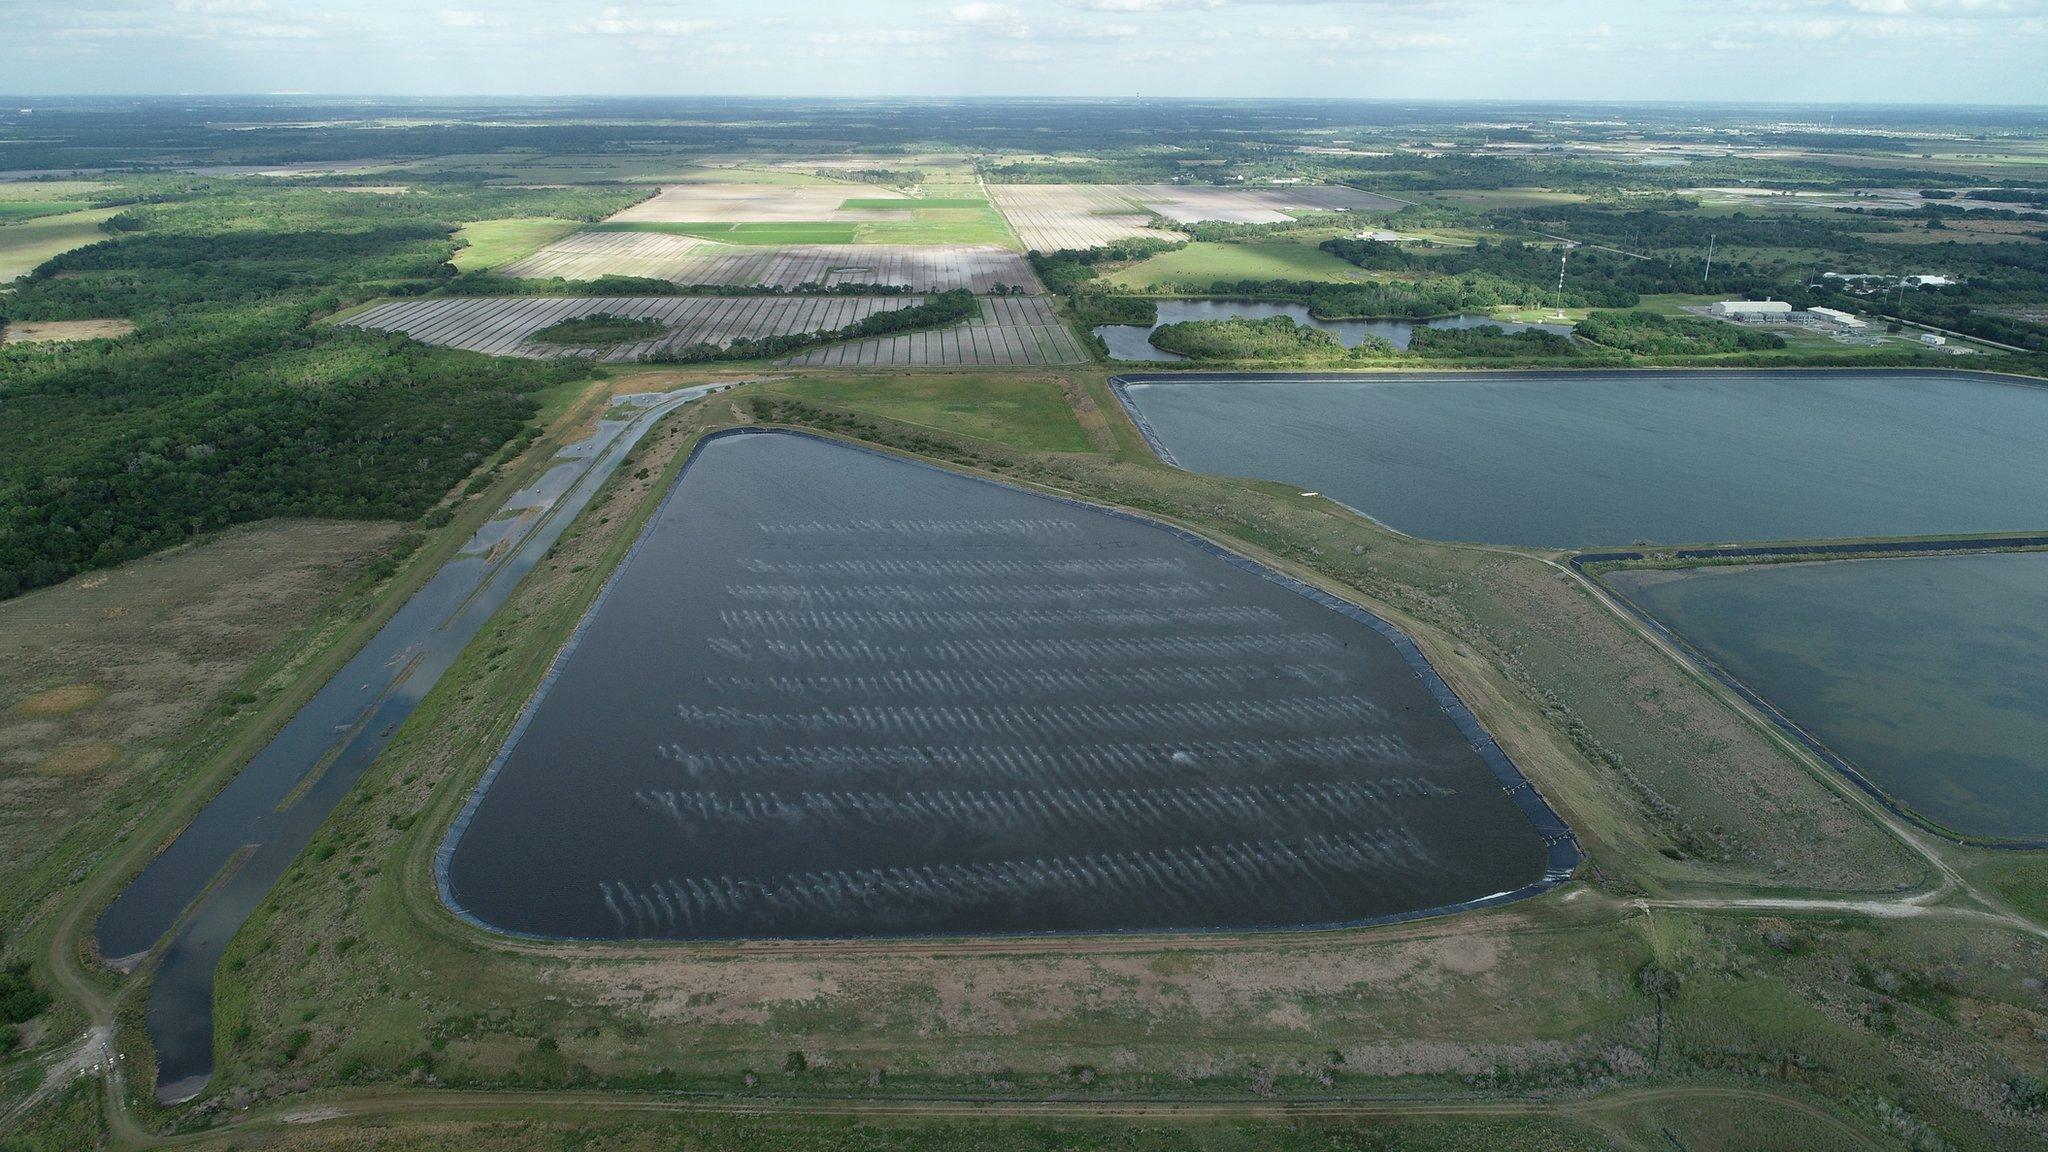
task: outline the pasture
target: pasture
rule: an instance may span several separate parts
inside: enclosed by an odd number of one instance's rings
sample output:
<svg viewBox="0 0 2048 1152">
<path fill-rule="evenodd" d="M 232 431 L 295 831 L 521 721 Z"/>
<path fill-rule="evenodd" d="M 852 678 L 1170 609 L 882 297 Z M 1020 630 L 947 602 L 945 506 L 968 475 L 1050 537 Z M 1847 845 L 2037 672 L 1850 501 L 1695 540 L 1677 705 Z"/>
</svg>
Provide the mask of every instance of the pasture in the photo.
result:
<svg viewBox="0 0 2048 1152">
<path fill-rule="evenodd" d="M 605 232 L 586 231 L 568 235 L 529 257 L 498 269 L 502 274 L 516 277 L 585 280 L 611 275 L 659 278 L 682 284 L 797 288 L 806 284 L 885 284 L 926 292 L 965 288 L 985 294 L 1000 286 L 1036 291 L 1040 286 L 1025 260 L 1014 251 L 990 245 L 905 245 L 800 243 L 775 246 L 722 244 L 693 236 L 631 231 Z"/>
<path fill-rule="evenodd" d="M 1218 243 L 1195 242 L 1182 249 L 1161 253 L 1107 274 L 1104 278 L 1111 285 L 1140 291 L 1181 292 L 1204 292 L 1218 280 L 1269 279 L 1328 282 L 1355 282 L 1372 278 L 1352 264 L 1317 248 L 1313 241 L 1278 239 Z"/>
<path fill-rule="evenodd" d="M 487 270 L 529 256 L 550 243 L 579 229 L 580 222 L 546 217 L 535 217 L 481 221 L 465 225 L 455 236 L 466 245 L 457 252 L 450 263 L 462 271 Z"/>
<path fill-rule="evenodd" d="M 0 227 L 0 284 L 26 275 L 46 261 L 64 252 L 108 238 L 100 228 L 101 223 L 116 213 L 116 209 L 95 209 L 33 218 Z"/>
</svg>

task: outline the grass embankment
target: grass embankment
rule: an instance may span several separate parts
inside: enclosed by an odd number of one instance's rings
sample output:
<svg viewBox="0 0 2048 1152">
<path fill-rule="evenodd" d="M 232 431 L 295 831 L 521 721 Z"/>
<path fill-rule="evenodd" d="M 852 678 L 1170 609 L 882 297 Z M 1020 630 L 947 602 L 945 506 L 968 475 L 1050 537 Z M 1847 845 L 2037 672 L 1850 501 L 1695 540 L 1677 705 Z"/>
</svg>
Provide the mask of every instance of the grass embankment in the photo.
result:
<svg viewBox="0 0 2048 1152">
<path fill-rule="evenodd" d="M 775 394 L 828 408 L 856 408 L 924 429 L 984 439 L 1007 441 L 1035 451 L 1078 452 L 1089 451 L 1092 442 L 1065 398 L 1062 377 L 1047 374 L 975 373 L 907 376 L 898 378 L 798 379 L 767 385 Z"/>
<path fill-rule="evenodd" d="M 582 222 L 546 217 L 534 217 L 483 221 L 466 224 L 454 236 L 463 245 L 451 258 L 452 265 L 463 272 L 483 271 L 524 258 L 550 243 L 582 228 Z"/>
</svg>

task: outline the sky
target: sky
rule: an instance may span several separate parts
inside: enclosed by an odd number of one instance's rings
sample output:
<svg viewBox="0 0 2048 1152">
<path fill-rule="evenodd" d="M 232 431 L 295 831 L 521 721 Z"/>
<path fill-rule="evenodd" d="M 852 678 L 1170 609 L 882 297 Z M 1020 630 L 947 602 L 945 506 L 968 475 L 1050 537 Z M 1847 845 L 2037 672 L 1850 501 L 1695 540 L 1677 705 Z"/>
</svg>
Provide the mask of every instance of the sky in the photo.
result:
<svg viewBox="0 0 2048 1152">
<path fill-rule="evenodd" d="M 0 92 L 15 94 L 297 93 L 426 95 L 1167 96 L 2048 104 L 2048 0 L 636 0 L 0 0 Z"/>
</svg>

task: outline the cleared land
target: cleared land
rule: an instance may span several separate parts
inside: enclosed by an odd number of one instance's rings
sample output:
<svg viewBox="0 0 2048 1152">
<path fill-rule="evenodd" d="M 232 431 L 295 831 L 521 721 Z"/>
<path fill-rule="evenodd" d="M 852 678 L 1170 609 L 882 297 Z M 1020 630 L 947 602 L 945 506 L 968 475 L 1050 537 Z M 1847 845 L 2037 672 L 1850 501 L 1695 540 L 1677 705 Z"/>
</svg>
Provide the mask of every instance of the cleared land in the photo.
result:
<svg viewBox="0 0 2048 1152">
<path fill-rule="evenodd" d="M 0 327 L 0 344 L 77 341 L 90 339 L 115 338 L 126 335 L 134 330 L 134 322 L 124 319 L 95 319 L 58 321 L 12 322 Z"/>
<path fill-rule="evenodd" d="M 895 285 L 922 291 L 940 291 L 962 288 L 985 294 L 1000 284 L 1035 291 L 1039 286 L 1027 263 L 1015 252 L 991 245 L 910 246 L 837 244 L 796 244 L 771 247 L 730 245 L 685 235 L 631 231 L 574 233 L 530 256 L 500 268 L 501 274 L 517 277 L 586 280 L 608 275 L 641 276 L 694 285 L 767 286 L 792 289 L 808 284 L 861 283 Z"/>
<path fill-rule="evenodd" d="M 468 245 L 455 254 L 451 263 L 465 272 L 490 269 L 530 255 L 550 243 L 581 228 L 580 222 L 544 217 L 482 221 L 464 226 L 455 237 Z"/>
<path fill-rule="evenodd" d="M 206 715 L 229 716 L 290 684 L 298 657 L 311 643 L 276 652 L 278 642 L 305 626 L 390 541 L 394 526 L 374 522 L 272 521 L 233 529 L 208 542 L 86 576 L 0 604 L 0 892 L 5 903 L 31 898 L 76 862 L 75 852 L 101 846 L 66 844 L 67 834 L 95 826 L 87 818 L 97 810 L 126 808 L 174 783 L 185 768 L 175 753 L 177 739 Z"/>
<path fill-rule="evenodd" d="M 1336 211 L 1386 211 L 1401 208 L 1403 201 L 1339 185 L 1243 188 L 1191 185 L 1149 184 L 1051 185 L 992 185 L 989 191 L 1027 248 L 1042 251 L 1096 247 L 1124 238 L 1175 236 L 1147 226 L 1153 213 L 1182 224 L 1206 221 L 1245 223 L 1281 223 L 1302 214 Z"/>
<path fill-rule="evenodd" d="M 359 327 L 403 331 L 422 341 L 486 353 L 532 357 L 592 356 L 611 361 L 633 361 L 660 349 L 706 342 L 725 346 L 736 339 L 836 329 L 875 313 L 907 307 L 922 300 L 916 296 L 852 297 L 493 297 L 392 301 L 356 315 L 346 322 Z M 972 365 L 1080 363 L 1085 355 L 1042 297 L 992 297 L 983 301 L 982 317 L 951 328 L 863 340 L 816 349 L 786 363 L 848 365 Z M 659 338 L 606 348 L 572 348 L 534 342 L 531 334 L 568 318 L 598 313 L 654 319 L 670 329 Z"/>
<path fill-rule="evenodd" d="M 0 282 L 8 281 L 27 274 L 46 261 L 64 252 L 108 238 L 99 228 L 100 223 L 115 214 L 116 209 L 96 209 L 58 215 L 44 216 L 0 226 Z"/>
</svg>

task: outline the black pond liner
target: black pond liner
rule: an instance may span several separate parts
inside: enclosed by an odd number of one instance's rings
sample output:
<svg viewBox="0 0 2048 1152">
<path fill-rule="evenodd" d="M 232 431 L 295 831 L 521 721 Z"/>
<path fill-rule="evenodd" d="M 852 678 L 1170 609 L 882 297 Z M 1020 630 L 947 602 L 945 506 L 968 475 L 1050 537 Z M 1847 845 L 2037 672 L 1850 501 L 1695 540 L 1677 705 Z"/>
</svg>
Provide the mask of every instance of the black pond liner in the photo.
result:
<svg viewBox="0 0 2048 1152">
<path fill-rule="evenodd" d="M 1860 543 L 1742 546 L 1590 552 L 1573 555 L 1568 562 L 1573 570 L 1599 586 L 1632 617 L 1683 652 L 1705 674 L 1740 697 L 1790 739 L 1894 815 L 1926 831 L 1961 845 L 2006 850 L 2033 850 L 2048 848 L 2048 837 L 2011 838 L 1976 836 L 1943 826 L 1895 798 L 1843 756 L 1781 712 L 1776 706 L 1709 656 L 1705 651 L 1592 571 L 1587 566 L 1650 560 L 1688 560 L 1771 559 L 1797 556 L 1879 558 L 2014 551 L 2048 547 L 2048 535 L 2023 535 Z"/>
<path fill-rule="evenodd" d="M 727 438 L 760 435 L 795 437 L 955 477 L 966 478 L 1159 530 L 1237 568 L 1266 579 L 1368 627 L 1388 640 L 1535 830 L 1545 847 L 1546 867 L 1540 878 L 1516 888 L 1461 902 L 1340 921 L 1273 926 L 927 933 L 893 936 L 803 937 L 805 943 L 821 943 L 836 939 L 890 939 L 911 943 L 921 939 L 948 938 L 1233 935 L 1348 929 L 1384 925 L 1509 904 L 1547 892 L 1567 881 L 1586 858 L 1574 834 L 1406 634 L 1370 611 L 1229 550 L 1189 530 L 1128 511 L 945 469 L 932 463 L 796 429 L 747 427 L 720 430 L 698 440 L 661 503 L 665 507 L 706 445 Z M 484 798 L 622 574 L 655 531 L 662 509 L 657 508 L 590 604 L 526 702 L 510 732 L 453 821 L 435 855 L 435 879 L 441 901 L 458 919 L 493 935 L 529 940 L 637 945 L 776 939 L 768 936 L 707 936 L 672 942 L 640 937 L 595 937 L 527 932 L 493 925 L 468 910 L 453 893 L 449 866 Z"/>
</svg>

